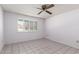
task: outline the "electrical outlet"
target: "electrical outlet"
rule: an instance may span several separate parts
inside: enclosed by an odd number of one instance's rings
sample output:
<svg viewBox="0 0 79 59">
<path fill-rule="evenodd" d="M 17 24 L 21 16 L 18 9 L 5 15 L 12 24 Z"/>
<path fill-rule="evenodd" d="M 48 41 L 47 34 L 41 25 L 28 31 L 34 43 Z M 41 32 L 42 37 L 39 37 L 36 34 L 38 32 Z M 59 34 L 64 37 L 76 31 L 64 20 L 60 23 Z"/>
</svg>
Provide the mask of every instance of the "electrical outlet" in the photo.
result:
<svg viewBox="0 0 79 59">
<path fill-rule="evenodd" d="M 79 40 L 77 40 L 76 43 L 79 43 Z"/>
</svg>

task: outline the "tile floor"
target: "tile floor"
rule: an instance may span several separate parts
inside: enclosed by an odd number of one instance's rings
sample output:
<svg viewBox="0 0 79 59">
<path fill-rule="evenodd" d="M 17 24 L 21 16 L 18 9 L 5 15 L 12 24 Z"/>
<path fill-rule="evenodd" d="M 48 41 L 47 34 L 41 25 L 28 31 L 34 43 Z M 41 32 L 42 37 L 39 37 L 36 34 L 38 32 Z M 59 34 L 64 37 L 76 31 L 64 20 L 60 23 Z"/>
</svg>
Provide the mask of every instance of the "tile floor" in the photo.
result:
<svg viewBox="0 0 79 59">
<path fill-rule="evenodd" d="M 5 45 L 3 49 L 2 50 L 1 54 L 75 54 L 79 53 L 79 50 L 75 48 L 70 47 L 66 45 L 58 43 L 57 42 L 46 39 L 39 39 L 37 40 L 32 40 L 24 42 L 12 44 Z"/>
</svg>

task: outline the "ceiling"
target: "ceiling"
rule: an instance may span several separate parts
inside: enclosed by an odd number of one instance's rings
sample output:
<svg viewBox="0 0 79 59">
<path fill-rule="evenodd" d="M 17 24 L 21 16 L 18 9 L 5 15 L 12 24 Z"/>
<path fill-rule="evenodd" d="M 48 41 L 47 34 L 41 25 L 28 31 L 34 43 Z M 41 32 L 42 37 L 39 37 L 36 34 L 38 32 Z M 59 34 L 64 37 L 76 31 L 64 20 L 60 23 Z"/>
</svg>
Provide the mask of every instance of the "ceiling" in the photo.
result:
<svg viewBox="0 0 79 59">
<path fill-rule="evenodd" d="M 7 11 L 14 12 L 22 14 L 31 16 L 38 17 L 46 19 L 52 16 L 66 12 L 77 9 L 79 9 L 79 4 L 55 4 L 55 7 L 53 7 L 49 9 L 48 10 L 52 12 L 52 15 L 47 14 L 49 13 L 43 12 L 39 15 L 36 14 L 41 11 L 38 9 L 36 9 L 41 7 L 41 4 L 2 4 L 1 6 L 3 7 L 4 11 Z"/>
</svg>

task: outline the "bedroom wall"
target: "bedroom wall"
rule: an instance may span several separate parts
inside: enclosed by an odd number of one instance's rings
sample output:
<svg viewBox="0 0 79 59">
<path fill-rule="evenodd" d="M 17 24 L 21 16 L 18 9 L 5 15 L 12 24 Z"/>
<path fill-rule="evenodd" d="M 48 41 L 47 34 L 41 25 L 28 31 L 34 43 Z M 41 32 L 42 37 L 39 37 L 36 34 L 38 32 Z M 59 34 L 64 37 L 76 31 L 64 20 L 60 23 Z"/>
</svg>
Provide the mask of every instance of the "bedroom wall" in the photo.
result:
<svg viewBox="0 0 79 59">
<path fill-rule="evenodd" d="M 4 29 L 5 33 L 5 36 L 4 34 L 5 38 L 5 44 L 7 44 L 19 42 L 31 40 L 43 38 L 44 36 L 44 29 L 43 31 L 44 27 L 43 28 L 44 24 L 44 20 L 40 18 L 37 18 L 23 15 L 18 14 L 5 11 L 4 14 L 4 19 L 5 17 L 4 21 L 5 25 L 4 23 L 5 27 L 5 31 Z M 36 20 L 38 23 L 38 31 L 36 32 L 18 32 L 17 29 L 17 20 L 20 18 L 31 20 Z"/>
<path fill-rule="evenodd" d="M 51 39 L 49 40 L 54 40 L 54 41 L 62 43 L 68 45 L 72 47 L 79 48 L 79 10 L 74 10 L 69 12 L 68 12 L 58 15 L 52 17 L 46 20 L 46 38 Z"/>
<path fill-rule="evenodd" d="M 3 11 L 1 7 L 0 8 L 0 52 L 2 50 L 3 46 Z"/>
</svg>

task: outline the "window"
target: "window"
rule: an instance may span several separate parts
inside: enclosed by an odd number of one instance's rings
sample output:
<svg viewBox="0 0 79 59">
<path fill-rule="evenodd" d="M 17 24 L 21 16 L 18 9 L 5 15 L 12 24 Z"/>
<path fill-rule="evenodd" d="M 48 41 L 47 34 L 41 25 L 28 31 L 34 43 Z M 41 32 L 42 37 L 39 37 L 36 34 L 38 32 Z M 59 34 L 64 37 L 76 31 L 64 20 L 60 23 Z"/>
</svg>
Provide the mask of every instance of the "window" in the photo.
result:
<svg viewBox="0 0 79 59">
<path fill-rule="evenodd" d="M 18 19 L 18 32 L 33 32 L 37 31 L 37 21 L 32 21 L 20 19 Z"/>
</svg>

